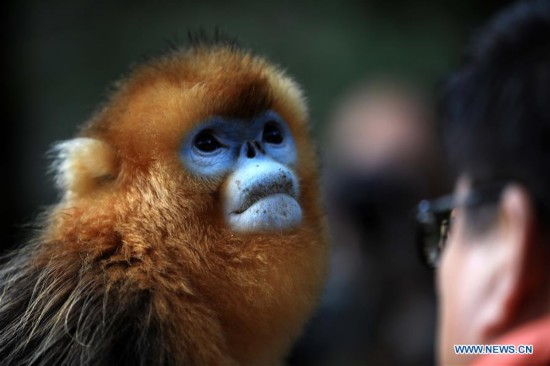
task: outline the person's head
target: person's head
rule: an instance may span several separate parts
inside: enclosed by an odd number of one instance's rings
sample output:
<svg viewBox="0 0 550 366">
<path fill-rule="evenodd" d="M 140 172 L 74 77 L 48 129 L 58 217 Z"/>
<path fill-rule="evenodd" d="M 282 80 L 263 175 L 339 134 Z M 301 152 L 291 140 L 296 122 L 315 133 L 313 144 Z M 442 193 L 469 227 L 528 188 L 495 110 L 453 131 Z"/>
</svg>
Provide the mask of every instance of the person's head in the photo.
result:
<svg viewBox="0 0 550 366">
<path fill-rule="evenodd" d="M 332 212 L 345 222 L 350 222 L 364 234 L 380 236 L 384 234 L 388 223 L 390 232 L 396 230 L 391 226 L 402 221 L 395 216 L 405 216 L 408 225 L 410 211 L 421 196 L 433 194 L 435 178 L 440 161 L 433 158 L 440 156 L 436 145 L 437 139 L 431 100 L 413 83 L 403 80 L 386 77 L 359 84 L 344 95 L 334 109 L 324 134 L 325 144 L 324 153 L 327 200 Z"/>
<path fill-rule="evenodd" d="M 463 68 L 448 82 L 443 102 L 442 119 L 448 155 L 457 179 L 450 230 L 438 269 L 438 286 L 440 301 L 438 354 L 441 364 L 469 362 L 471 356 L 457 356 L 453 346 L 457 344 L 487 344 L 522 324 L 550 313 L 550 229 L 550 162 L 550 1 L 532 1 L 517 4 L 497 16 L 479 36 Z"/>
<path fill-rule="evenodd" d="M 432 156 L 434 142 L 433 129 L 433 119 L 430 102 L 414 85 L 406 82 L 381 79 L 357 86 L 344 96 L 333 112 L 326 134 L 326 140 L 331 160 L 336 164 L 359 172 L 400 169 L 404 166 L 420 166 Z"/>
</svg>

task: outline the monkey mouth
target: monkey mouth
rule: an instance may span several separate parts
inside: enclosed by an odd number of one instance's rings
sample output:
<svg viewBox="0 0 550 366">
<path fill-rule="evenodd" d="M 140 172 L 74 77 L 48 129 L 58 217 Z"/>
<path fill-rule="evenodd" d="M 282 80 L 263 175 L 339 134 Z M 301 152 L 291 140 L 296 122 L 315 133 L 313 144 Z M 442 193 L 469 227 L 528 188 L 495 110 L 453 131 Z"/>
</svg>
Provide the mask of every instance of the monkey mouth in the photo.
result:
<svg viewBox="0 0 550 366">
<path fill-rule="evenodd" d="M 241 232 L 262 232 L 275 231 L 279 232 L 297 227 L 302 219 L 302 210 L 297 199 L 297 188 L 293 181 L 289 179 L 276 179 L 247 187 L 242 190 L 240 202 L 237 206 L 238 208 L 230 211 L 227 217 L 229 225 L 236 231 Z"/>
<path fill-rule="evenodd" d="M 264 185 L 258 185 L 253 187 L 242 193 L 245 193 L 244 198 L 240 206 L 231 213 L 233 214 L 241 214 L 246 211 L 259 201 L 271 196 L 275 196 L 286 195 L 290 199 L 296 200 L 297 198 L 291 180 L 283 180 L 281 181 L 274 181 Z"/>
<path fill-rule="evenodd" d="M 285 193 L 274 193 L 267 195 L 263 195 L 255 201 L 242 212 L 230 214 L 228 218 L 230 226 L 236 231 L 241 232 L 279 232 L 295 228 L 299 225 L 302 220 L 302 211 L 300 206 L 295 198 Z"/>
<path fill-rule="evenodd" d="M 298 201 L 299 187 L 296 175 L 289 169 L 276 162 L 269 160 L 251 164 L 242 171 L 229 177 L 224 192 L 225 217 L 228 225 L 234 231 L 243 233 L 274 232 L 279 232 L 295 228 L 302 222 L 302 209 Z"/>
</svg>

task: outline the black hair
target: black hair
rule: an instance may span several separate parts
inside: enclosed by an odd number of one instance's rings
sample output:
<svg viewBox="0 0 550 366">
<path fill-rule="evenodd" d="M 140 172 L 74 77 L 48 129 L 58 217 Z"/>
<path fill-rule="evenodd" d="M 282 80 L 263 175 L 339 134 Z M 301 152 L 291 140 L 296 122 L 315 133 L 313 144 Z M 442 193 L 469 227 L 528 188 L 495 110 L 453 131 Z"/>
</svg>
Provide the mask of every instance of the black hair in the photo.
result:
<svg viewBox="0 0 550 366">
<path fill-rule="evenodd" d="M 189 30 L 187 34 L 188 42 L 192 48 L 196 48 L 218 46 L 223 46 L 235 50 L 243 49 L 242 48 L 239 42 L 236 38 L 225 32 L 216 27 L 213 31 L 213 33 L 207 31 L 201 28 L 194 30 Z"/>
<path fill-rule="evenodd" d="M 442 103 L 442 124 L 449 161 L 455 174 L 469 176 L 473 186 L 496 181 L 507 181 L 520 183 L 528 190 L 540 211 L 547 211 L 550 206 L 550 0 L 519 2 L 496 16 L 480 34 L 470 50 L 464 66 L 447 81 Z"/>
</svg>

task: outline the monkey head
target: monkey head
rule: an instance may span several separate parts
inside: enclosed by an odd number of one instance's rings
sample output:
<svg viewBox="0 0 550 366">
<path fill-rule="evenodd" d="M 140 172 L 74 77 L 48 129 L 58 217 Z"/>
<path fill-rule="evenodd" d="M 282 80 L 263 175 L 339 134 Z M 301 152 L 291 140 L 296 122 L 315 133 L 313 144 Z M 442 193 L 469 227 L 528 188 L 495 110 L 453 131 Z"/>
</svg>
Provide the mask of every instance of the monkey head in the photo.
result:
<svg viewBox="0 0 550 366">
<path fill-rule="evenodd" d="M 19 332 L 46 351 L 59 347 L 44 342 L 67 338 L 68 359 L 97 364 L 111 359 L 170 364 L 223 364 L 268 365 L 280 362 L 300 332 L 317 301 L 325 277 L 327 253 L 324 216 L 320 205 L 315 151 L 310 140 L 307 111 L 300 88 L 284 72 L 264 59 L 227 44 L 215 45 L 199 44 L 187 51 L 177 50 L 139 66 L 117 84 L 109 99 L 85 125 L 77 138 L 56 145 L 56 183 L 63 193 L 62 201 L 48 212 L 41 234 L 28 254 L 33 264 L 20 267 L 18 277 L 30 282 L 27 302 L 19 307 L 36 309 L 47 306 L 53 318 L 38 318 L 38 324 L 7 328 L 6 334 Z M 106 346 L 119 344 L 116 333 L 147 344 L 141 348 Z M 37 299 L 31 290 L 39 285 L 56 294 L 49 303 L 47 294 Z M 31 351 L 13 344 L 10 352 L 24 354 Z M 32 329 L 42 329 L 48 336 L 40 339 Z M 88 300 L 82 308 L 82 295 Z"/>
</svg>

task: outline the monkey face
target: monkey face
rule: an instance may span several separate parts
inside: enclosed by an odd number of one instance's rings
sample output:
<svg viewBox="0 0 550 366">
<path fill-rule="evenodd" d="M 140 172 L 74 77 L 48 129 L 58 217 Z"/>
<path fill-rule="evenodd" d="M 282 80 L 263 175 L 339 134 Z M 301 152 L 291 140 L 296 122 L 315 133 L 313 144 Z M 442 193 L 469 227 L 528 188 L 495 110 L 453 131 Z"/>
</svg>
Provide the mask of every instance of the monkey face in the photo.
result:
<svg viewBox="0 0 550 366">
<path fill-rule="evenodd" d="M 296 146 L 287 123 L 273 111 L 267 111 L 259 116 L 249 119 L 228 119 L 220 117 L 214 117 L 200 124 L 185 138 L 180 156 L 185 166 L 193 175 L 204 178 L 215 178 L 221 176 L 227 176 L 222 190 L 223 214 L 225 221 L 232 230 L 242 232 L 270 231 L 294 228 L 301 222 L 302 210 L 297 200 L 299 192 L 298 180 L 293 169 L 296 162 Z"/>
</svg>

